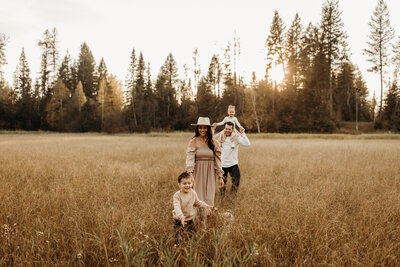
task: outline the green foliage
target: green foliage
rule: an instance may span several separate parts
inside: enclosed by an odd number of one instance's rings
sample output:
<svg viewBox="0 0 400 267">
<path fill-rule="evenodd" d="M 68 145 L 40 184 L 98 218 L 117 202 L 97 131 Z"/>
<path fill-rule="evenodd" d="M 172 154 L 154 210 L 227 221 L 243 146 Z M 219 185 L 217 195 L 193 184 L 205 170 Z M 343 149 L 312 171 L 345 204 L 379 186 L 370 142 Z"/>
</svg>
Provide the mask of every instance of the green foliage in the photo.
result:
<svg viewBox="0 0 400 267">
<path fill-rule="evenodd" d="M 288 88 L 291 88 L 296 91 L 300 83 L 300 58 L 301 60 L 300 54 L 302 47 L 302 27 L 300 18 L 297 13 L 287 33 L 286 41 L 285 56 L 287 59 L 287 71 L 286 76 L 287 84 Z"/>
<path fill-rule="evenodd" d="M 68 113 L 67 112 L 67 108 L 66 103 L 68 102 L 70 93 L 68 89 L 64 84 L 61 79 L 58 79 L 54 88 L 52 96 L 46 108 L 47 115 L 46 119 L 50 126 L 55 130 L 59 131 L 63 131 L 65 126 L 65 117 Z"/>
<path fill-rule="evenodd" d="M 7 64 L 6 56 L 5 54 L 5 50 L 7 39 L 5 35 L 6 34 L 0 33 L 0 79 L 2 79 L 2 73 L 1 68 L 2 66 Z"/>
<path fill-rule="evenodd" d="M 322 6 L 321 19 L 317 27 L 310 23 L 304 29 L 297 13 L 287 31 L 280 15 L 276 10 L 266 40 L 266 76 L 257 81 L 255 75 L 249 84 L 244 83 L 240 73 L 236 72 L 237 57 L 240 53 L 238 39 L 235 34 L 233 42 L 229 42 L 221 55 L 213 54 L 206 74 L 200 74 L 199 53 L 197 47 L 193 54 L 194 65 L 191 70 L 184 65 L 185 78 L 178 78 L 178 66 L 172 54 L 168 55 L 153 84 L 150 74 L 150 65 L 146 63 L 142 53 L 136 55 L 135 49 L 131 51 L 127 78 L 124 89 L 116 77 L 109 74 L 103 57 L 97 67 L 91 51 L 85 42 L 81 45 L 79 57 L 73 60 L 67 52 L 58 69 L 58 35 L 56 29 L 46 30 L 38 44 L 42 50 L 40 71 L 33 88 L 28 64 L 23 50 L 16 73 L 12 90 L 2 76 L 1 68 L 5 63 L 5 36 L 0 33 L 0 128 L 15 129 L 37 129 L 67 131 L 140 132 L 180 130 L 188 130 L 190 123 L 195 122 L 198 116 L 208 116 L 213 121 L 219 121 L 225 116 L 228 105 L 236 105 L 236 116 L 249 132 L 332 132 L 342 125 L 358 120 L 375 122 L 375 95 L 371 101 L 367 100 L 368 89 L 359 70 L 350 60 L 338 0 L 325 0 Z M 371 33 L 367 48 L 364 52 L 373 66 L 371 70 L 381 72 L 388 62 L 389 54 L 388 50 L 393 31 L 390 26 L 387 7 L 383 0 L 379 1 L 370 23 Z M 384 122 L 378 120 L 375 126 L 396 129 L 398 95 L 393 82 L 391 90 L 387 95 L 384 114 Z M 398 73 L 400 69 L 400 38 L 394 47 L 392 60 Z M 273 67 L 282 67 L 285 79 L 280 83 L 273 81 L 270 76 Z M 385 43 L 383 47 L 377 46 L 378 42 Z M 193 70 L 193 79 L 187 75 Z M 383 58 L 376 57 L 382 51 Z"/>
<path fill-rule="evenodd" d="M 97 94 L 97 90 L 95 82 L 96 80 L 95 74 L 95 70 L 96 64 L 94 58 L 90 49 L 88 45 L 84 42 L 81 46 L 78 63 L 78 70 L 77 74 L 78 80 L 82 82 L 83 88 L 86 96 L 95 99 Z"/>
<path fill-rule="evenodd" d="M 273 19 L 269 34 L 266 41 L 267 51 L 267 69 L 268 69 L 274 66 L 282 64 L 284 70 L 285 69 L 284 62 L 285 64 L 284 56 L 284 52 L 285 40 L 284 31 L 285 27 L 283 21 L 279 15 L 278 11 L 275 10 Z"/>
<path fill-rule="evenodd" d="M 176 97 L 177 79 L 178 75 L 177 74 L 178 70 L 177 65 L 172 55 L 173 54 L 169 54 L 163 65 L 160 70 L 157 79 L 155 87 L 155 92 L 157 101 L 156 122 L 156 127 L 167 129 L 167 130 L 171 128 L 176 122 L 178 107 L 178 103 Z"/>
<path fill-rule="evenodd" d="M 383 111 L 383 125 L 384 123 L 385 128 L 390 129 L 389 130 L 400 131 L 400 90 L 396 79 L 391 85 L 387 93 L 385 101 L 385 105 Z"/>
<path fill-rule="evenodd" d="M 389 45 L 394 37 L 394 30 L 390 24 L 390 18 L 388 9 L 386 4 L 383 0 L 379 0 L 371 18 L 371 20 L 368 24 L 370 28 L 369 40 L 367 43 L 368 47 L 362 51 L 367 57 L 367 61 L 371 63 L 371 67 L 369 71 L 380 74 L 381 89 L 381 93 L 379 109 L 379 118 L 378 125 L 381 125 L 382 116 L 383 100 L 383 88 L 384 70 L 388 65 L 390 60 L 388 51 Z"/>
<path fill-rule="evenodd" d="M 212 92 L 210 83 L 208 82 L 203 78 L 199 81 L 198 88 L 196 99 L 196 104 L 198 107 L 197 115 L 203 117 L 210 117 L 211 120 L 216 118 L 215 106 L 217 105 L 216 98 L 214 94 Z"/>
</svg>

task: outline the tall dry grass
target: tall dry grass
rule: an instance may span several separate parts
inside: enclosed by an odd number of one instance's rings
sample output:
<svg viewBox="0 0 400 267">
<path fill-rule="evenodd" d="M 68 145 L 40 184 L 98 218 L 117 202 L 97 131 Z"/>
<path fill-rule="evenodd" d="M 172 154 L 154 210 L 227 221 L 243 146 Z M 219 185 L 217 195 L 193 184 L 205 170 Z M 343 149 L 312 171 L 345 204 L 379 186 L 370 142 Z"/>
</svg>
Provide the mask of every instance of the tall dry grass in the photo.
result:
<svg viewBox="0 0 400 267">
<path fill-rule="evenodd" d="M 214 265 L 218 266 L 245 265 L 273 266 L 278 265 L 400 265 L 400 144 L 399 140 L 334 140 L 312 139 L 274 139 L 250 138 L 252 146 L 240 150 L 241 186 L 235 198 L 228 194 L 224 200 L 217 194 L 216 201 L 219 212 L 230 211 L 234 216 L 234 221 L 230 223 L 217 214 L 210 218 L 206 227 L 200 225 L 194 238 L 174 249 L 174 233 L 171 220 L 172 196 L 177 189 L 176 176 L 184 170 L 186 144 L 190 135 L 185 134 L 162 136 L 107 136 L 91 134 L 61 134 L 19 135 L 5 134 L 0 136 L 0 265 L 124 265 L 128 266 L 157 265 L 169 266 L 178 265 Z"/>
</svg>

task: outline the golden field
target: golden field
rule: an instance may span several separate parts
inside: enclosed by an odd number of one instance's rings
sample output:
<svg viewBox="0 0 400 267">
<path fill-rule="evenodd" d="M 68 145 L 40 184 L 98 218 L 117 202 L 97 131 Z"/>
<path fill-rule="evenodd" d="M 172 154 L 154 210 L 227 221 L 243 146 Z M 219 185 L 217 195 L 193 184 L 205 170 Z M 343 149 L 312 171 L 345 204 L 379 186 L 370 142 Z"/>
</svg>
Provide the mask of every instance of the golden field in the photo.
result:
<svg viewBox="0 0 400 267">
<path fill-rule="evenodd" d="M 150 266 L 156 265 L 169 266 L 233 266 L 342 265 L 363 266 L 400 264 L 400 140 L 382 137 L 370 138 L 347 137 L 331 139 L 327 136 L 278 136 L 248 135 L 253 146 L 240 149 L 239 156 L 242 177 L 238 194 L 234 198 L 228 194 L 223 200 L 216 194 L 217 213 L 210 217 L 206 225 L 198 225 L 196 237 L 175 248 L 171 213 L 173 193 L 177 191 L 177 177 L 185 168 L 185 152 L 191 133 L 132 135 L 66 134 L 18 134 L 6 133 L 0 135 L 0 265 L 45 266 L 53 265 Z M 230 222 L 220 215 L 227 210 L 233 214 L 234 220 Z"/>
</svg>

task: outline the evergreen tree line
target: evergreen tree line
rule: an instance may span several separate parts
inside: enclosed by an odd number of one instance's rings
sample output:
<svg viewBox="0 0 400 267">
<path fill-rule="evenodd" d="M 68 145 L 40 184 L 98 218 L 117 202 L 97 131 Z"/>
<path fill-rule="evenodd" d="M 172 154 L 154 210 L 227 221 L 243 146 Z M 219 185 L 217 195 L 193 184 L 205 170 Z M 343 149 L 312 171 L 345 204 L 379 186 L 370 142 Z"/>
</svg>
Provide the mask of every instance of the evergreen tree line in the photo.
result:
<svg viewBox="0 0 400 267">
<path fill-rule="evenodd" d="M 78 59 L 72 60 L 68 52 L 60 61 L 57 30 L 46 30 L 37 45 L 42 49 L 40 74 L 33 83 L 30 70 L 23 48 L 15 71 L 12 87 L 4 80 L 1 68 L 6 63 L 5 50 L 7 39 L 4 34 L 0 36 L 0 129 L 46 130 L 76 132 L 94 131 L 117 132 L 148 132 L 154 130 L 185 130 L 200 116 L 208 116 L 213 121 L 220 121 L 225 116 L 228 105 L 235 105 L 238 118 L 248 131 L 259 132 L 332 132 L 344 121 L 375 121 L 375 127 L 400 130 L 400 97 L 398 83 L 398 73 L 400 69 L 400 36 L 397 43 L 393 43 L 394 31 L 390 24 L 387 6 L 383 0 L 379 0 L 369 24 L 371 31 L 364 53 L 371 64 L 370 70 L 379 74 L 381 82 L 381 93 L 385 85 L 389 88 L 384 98 L 368 100 L 368 90 L 361 74 L 356 65 L 351 62 L 338 0 L 326 0 L 323 5 L 321 19 L 317 26 L 310 23 L 304 27 L 298 14 L 287 28 L 276 10 L 266 40 L 267 63 L 265 76 L 259 81 L 253 72 L 251 82 L 246 84 L 236 70 L 240 49 L 239 39 L 235 37 L 232 44 L 228 43 L 222 55 L 216 54 L 212 56 L 207 73 L 201 74 L 198 62 L 198 49 L 193 52 L 193 68 L 184 66 L 184 77 L 179 77 L 177 64 L 172 54 L 168 55 L 156 78 L 151 78 L 150 63 L 146 63 L 142 52 L 132 51 L 125 81 L 121 82 L 116 76 L 109 74 L 103 57 L 97 65 L 87 43 L 81 45 Z M 283 81 L 276 81 L 273 74 L 278 69 L 283 72 Z M 390 75 L 386 74 L 392 65 L 394 72 Z"/>
</svg>

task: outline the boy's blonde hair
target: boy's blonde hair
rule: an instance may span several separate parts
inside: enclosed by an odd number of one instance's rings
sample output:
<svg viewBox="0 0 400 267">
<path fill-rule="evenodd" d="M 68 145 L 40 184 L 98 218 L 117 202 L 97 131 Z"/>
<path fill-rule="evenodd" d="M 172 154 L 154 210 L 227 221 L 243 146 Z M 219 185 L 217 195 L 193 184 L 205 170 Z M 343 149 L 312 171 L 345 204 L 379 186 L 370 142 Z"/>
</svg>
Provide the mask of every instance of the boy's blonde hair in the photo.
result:
<svg viewBox="0 0 400 267">
<path fill-rule="evenodd" d="M 235 106 L 233 105 L 229 105 L 228 107 L 228 111 L 231 110 L 235 111 Z"/>
</svg>

